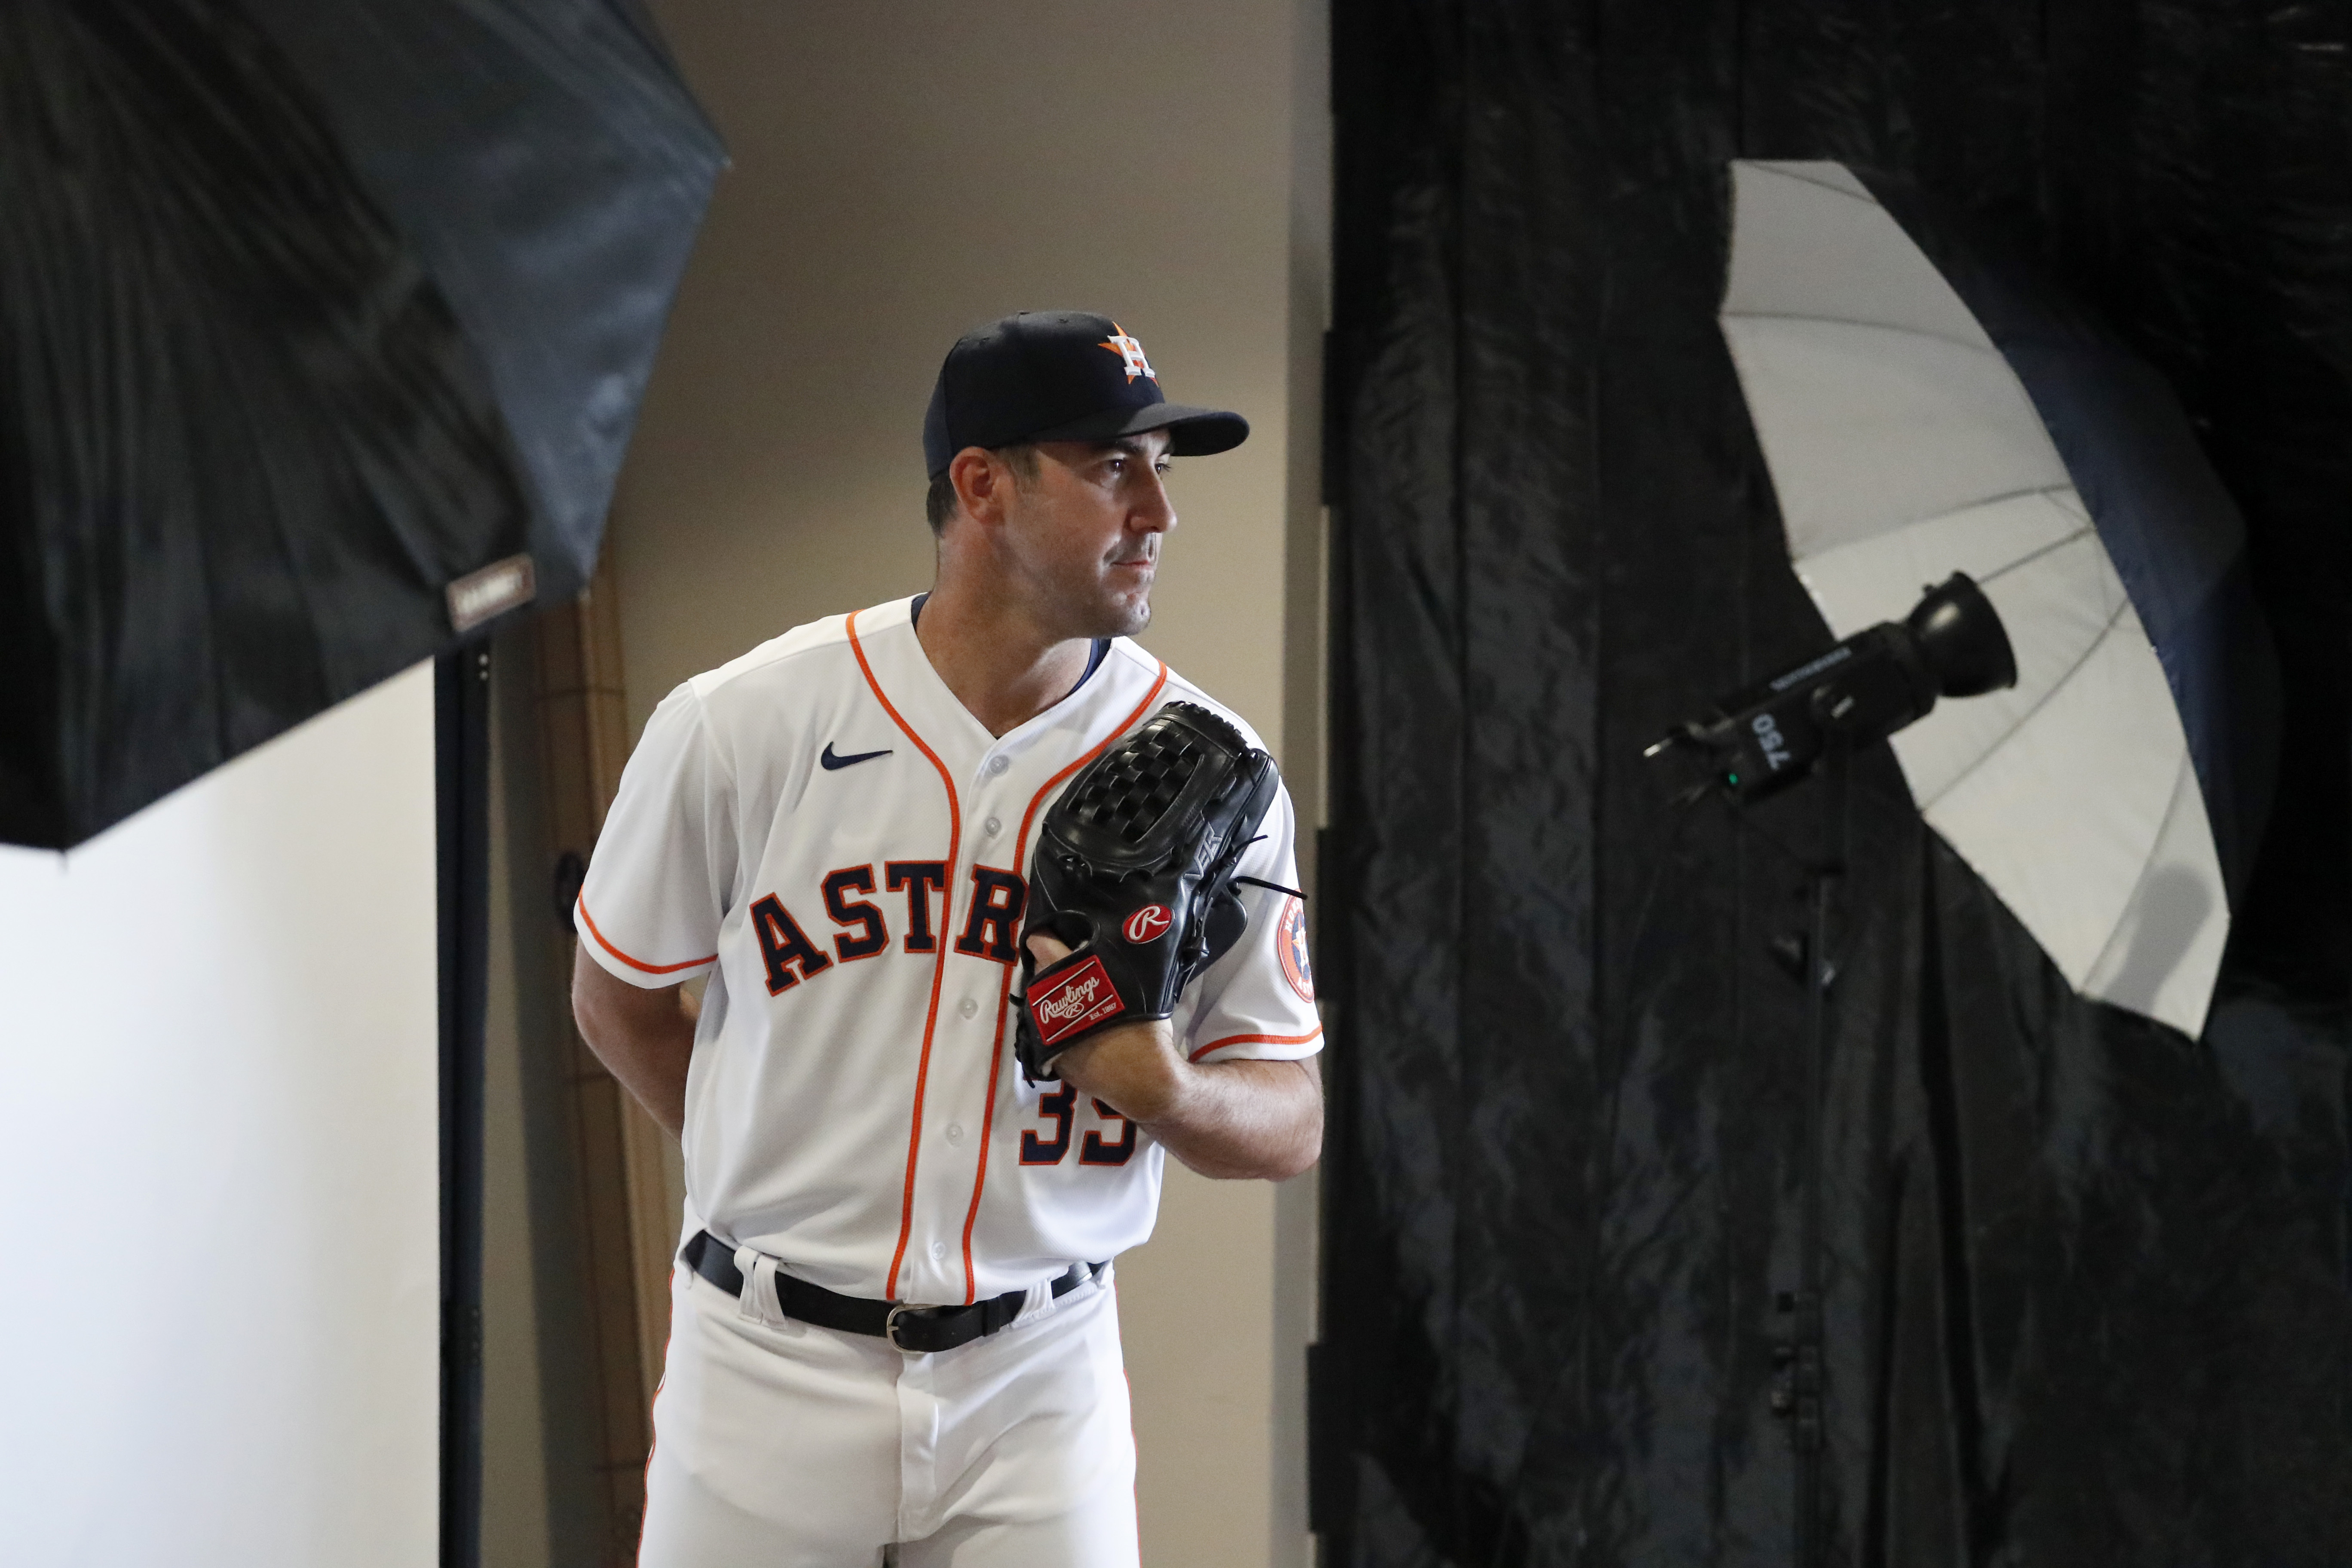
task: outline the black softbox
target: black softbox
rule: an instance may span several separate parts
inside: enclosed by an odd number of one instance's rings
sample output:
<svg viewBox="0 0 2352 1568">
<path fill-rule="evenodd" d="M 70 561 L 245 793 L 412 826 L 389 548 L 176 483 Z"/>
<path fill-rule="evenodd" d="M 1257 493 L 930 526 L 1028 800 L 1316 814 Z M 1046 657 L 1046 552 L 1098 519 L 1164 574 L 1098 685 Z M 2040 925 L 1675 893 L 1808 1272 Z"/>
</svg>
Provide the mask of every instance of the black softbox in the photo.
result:
<svg viewBox="0 0 2352 1568">
<path fill-rule="evenodd" d="M 624 0 L 18 0 L 0 16 L 0 841 L 68 847 L 320 710 L 519 610 L 575 593 L 593 568 L 608 500 L 660 331 L 723 154 L 646 20 Z"/>
</svg>

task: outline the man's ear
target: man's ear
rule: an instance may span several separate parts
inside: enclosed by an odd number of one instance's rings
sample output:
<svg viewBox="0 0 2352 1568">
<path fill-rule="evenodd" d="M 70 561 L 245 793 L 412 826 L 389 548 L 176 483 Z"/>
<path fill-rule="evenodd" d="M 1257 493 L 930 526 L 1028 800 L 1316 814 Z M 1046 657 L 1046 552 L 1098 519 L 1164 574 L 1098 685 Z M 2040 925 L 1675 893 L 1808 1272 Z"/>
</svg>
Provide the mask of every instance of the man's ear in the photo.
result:
<svg viewBox="0 0 2352 1568">
<path fill-rule="evenodd" d="M 982 447 L 964 447 L 952 460 L 947 472 L 962 510 L 975 521 L 988 527 L 1003 522 L 1015 479 L 1008 463 Z"/>
</svg>

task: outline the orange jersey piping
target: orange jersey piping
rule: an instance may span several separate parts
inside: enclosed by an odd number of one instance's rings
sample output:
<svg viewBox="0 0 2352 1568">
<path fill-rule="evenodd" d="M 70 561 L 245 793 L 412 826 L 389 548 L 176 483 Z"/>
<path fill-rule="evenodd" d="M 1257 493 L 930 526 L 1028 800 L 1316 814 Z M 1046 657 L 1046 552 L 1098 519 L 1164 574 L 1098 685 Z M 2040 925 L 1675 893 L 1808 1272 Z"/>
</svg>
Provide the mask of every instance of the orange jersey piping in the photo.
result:
<svg viewBox="0 0 2352 1568">
<path fill-rule="evenodd" d="M 1320 1037 L 1324 1030 L 1319 1023 L 1315 1028 L 1302 1035 L 1286 1036 L 1268 1034 L 1242 1034 L 1218 1039 L 1202 1047 L 1191 1054 L 1188 1059 L 1195 1063 L 1212 1052 L 1228 1046 L 1249 1043 L 1262 1043 L 1282 1045 L 1297 1045 L 1307 1043 Z"/>
<path fill-rule="evenodd" d="M 985 1184 L 990 1141 L 994 1118 L 1013 967 L 1008 965 L 1002 979 L 996 1026 L 973 1193 L 961 1238 L 967 1281 L 966 1305 L 976 1300 L 976 1278 L 971 1240 Z M 1156 680 L 1138 706 L 1097 745 L 1055 774 L 1034 794 L 1024 817 L 1016 843 L 1015 868 L 1025 867 L 1027 840 L 1043 796 L 1097 757 L 1141 719 L 1165 686 L 1169 672 L 1165 661 L 1159 661 Z"/>
<path fill-rule="evenodd" d="M 718 954 L 674 964 L 657 965 L 646 963 L 628 955 L 604 937 L 588 912 L 583 896 L 577 901 L 577 908 L 582 921 L 595 942 L 614 958 L 635 969 L 649 974 L 667 974 L 708 964 L 716 961 Z"/>
<path fill-rule="evenodd" d="M 939 942 L 933 980 L 915 1085 L 902 1205 L 901 1228 L 886 1282 L 886 1299 L 898 1299 L 897 1281 L 910 1235 L 913 1194 L 920 1143 L 927 1080 L 950 942 Z M 951 815 L 947 885 L 942 890 L 942 931 L 953 929 L 954 869 L 960 858 L 960 805 L 953 778 L 932 749 L 905 720 L 886 695 L 863 650 L 853 611 L 845 621 L 850 646 L 871 691 L 894 723 L 930 762 L 940 776 Z"/>
</svg>

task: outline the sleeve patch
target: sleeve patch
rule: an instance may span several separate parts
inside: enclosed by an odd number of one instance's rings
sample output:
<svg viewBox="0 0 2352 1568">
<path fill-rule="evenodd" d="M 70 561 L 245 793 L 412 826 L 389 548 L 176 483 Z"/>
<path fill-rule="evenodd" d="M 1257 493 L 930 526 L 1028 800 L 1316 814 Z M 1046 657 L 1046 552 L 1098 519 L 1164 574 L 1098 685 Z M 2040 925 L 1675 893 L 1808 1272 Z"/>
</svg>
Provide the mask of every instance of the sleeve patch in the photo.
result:
<svg viewBox="0 0 2352 1568">
<path fill-rule="evenodd" d="M 1287 900 L 1287 906 L 1277 931 L 1277 948 L 1282 971 L 1286 981 L 1301 1000 L 1311 1004 L 1316 999 L 1307 937 L 1303 901 L 1294 897 Z"/>
</svg>

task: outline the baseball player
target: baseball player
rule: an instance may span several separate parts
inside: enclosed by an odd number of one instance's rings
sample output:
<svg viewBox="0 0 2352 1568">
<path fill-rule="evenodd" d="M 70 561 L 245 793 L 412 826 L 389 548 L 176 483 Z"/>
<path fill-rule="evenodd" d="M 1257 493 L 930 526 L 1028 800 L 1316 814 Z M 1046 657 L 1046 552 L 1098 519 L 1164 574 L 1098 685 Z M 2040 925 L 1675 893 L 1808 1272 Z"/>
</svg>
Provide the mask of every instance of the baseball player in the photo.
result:
<svg viewBox="0 0 2352 1568">
<path fill-rule="evenodd" d="M 1209 1176 L 1283 1179 L 1311 1165 L 1320 1145 L 1319 1037 L 1294 863 L 1294 812 L 1246 725 L 1136 644 L 1169 530 L 1168 458 L 1230 450 L 1248 434 L 1240 416 L 1166 403 L 1141 343 L 1099 315 L 1022 313 L 964 336 L 946 356 L 924 425 L 938 572 L 930 592 L 798 627 L 673 690 L 651 718 L 625 773 L 578 903 L 574 1007 L 584 1038 L 683 1147 L 688 1195 L 639 1562 L 647 1568 L 877 1564 L 1107 1568 L 1137 1562 L 1131 1432 L 1110 1261 L 1150 1234 L 1167 1152 Z M 1110 866 L 1150 831 L 1181 837 L 1175 871 L 1147 884 Z M 1032 899 L 1040 842 L 1052 848 L 1053 894 Z M 679 985 L 708 975 L 698 1017 Z M 1123 888 L 1152 901 L 1093 910 Z"/>
</svg>

